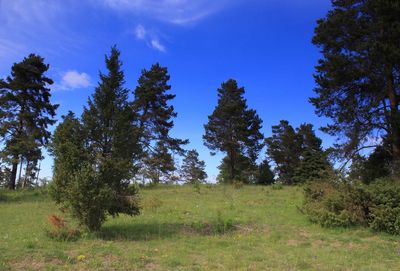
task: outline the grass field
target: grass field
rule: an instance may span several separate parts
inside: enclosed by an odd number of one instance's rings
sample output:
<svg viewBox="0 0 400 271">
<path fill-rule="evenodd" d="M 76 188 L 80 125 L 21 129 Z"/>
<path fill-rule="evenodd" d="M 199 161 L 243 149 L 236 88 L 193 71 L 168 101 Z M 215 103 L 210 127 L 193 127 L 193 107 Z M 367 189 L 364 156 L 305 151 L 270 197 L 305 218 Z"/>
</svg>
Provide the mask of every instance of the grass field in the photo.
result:
<svg viewBox="0 0 400 271">
<path fill-rule="evenodd" d="M 362 228 L 344 229 L 326 229 L 310 223 L 299 210 L 302 203 L 302 191 L 300 187 L 285 187 L 281 190 L 273 190 L 269 187 L 256 187 L 248 186 L 238 189 L 228 186 L 202 186 L 199 194 L 193 187 L 176 187 L 172 186 L 141 190 L 143 210 L 141 215 L 136 217 L 121 216 L 117 218 L 110 218 L 103 227 L 100 233 L 83 235 L 78 241 L 62 242 L 49 239 L 44 231 L 48 228 L 47 216 L 58 211 L 49 197 L 39 192 L 9 192 L 0 194 L 0 270 L 386 270 L 400 270 L 400 237 L 377 233 Z"/>
</svg>

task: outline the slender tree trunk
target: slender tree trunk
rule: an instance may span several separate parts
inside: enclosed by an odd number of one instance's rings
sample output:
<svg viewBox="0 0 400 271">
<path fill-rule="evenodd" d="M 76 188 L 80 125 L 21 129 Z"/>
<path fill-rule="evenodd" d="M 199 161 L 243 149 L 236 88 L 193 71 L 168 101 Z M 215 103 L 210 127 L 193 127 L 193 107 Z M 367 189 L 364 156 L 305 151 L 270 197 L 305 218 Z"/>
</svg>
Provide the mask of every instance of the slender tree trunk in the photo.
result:
<svg viewBox="0 0 400 271">
<path fill-rule="evenodd" d="M 9 185 L 9 189 L 14 190 L 15 190 L 16 186 L 17 169 L 18 167 L 19 160 L 17 156 L 14 156 L 13 162 L 12 164 L 12 168 L 10 176 Z"/>
<path fill-rule="evenodd" d="M 21 156 L 20 163 L 19 172 L 18 176 L 19 174 L 18 179 L 18 183 L 21 184 L 22 169 L 23 163 L 23 159 Z"/>
<path fill-rule="evenodd" d="M 233 182 L 235 178 L 235 158 L 234 151 L 232 150 L 230 150 L 229 153 L 230 174 L 230 182 Z"/>
<path fill-rule="evenodd" d="M 388 71 L 388 94 L 390 106 L 390 123 L 391 131 L 390 136 L 392 148 L 392 152 L 395 172 L 396 174 L 400 173 L 400 168 L 399 170 L 400 162 L 400 125 L 399 108 L 398 110 L 399 103 L 396 91 L 395 90 L 393 73 L 391 67 Z"/>
<path fill-rule="evenodd" d="M 30 175 L 29 165 L 30 161 L 28 159 L 27 161 L 25 171 L 25 176 L 22 184 L 22 188 L 26 188 L 29 176 L 28 178 L 29 173 Z"/>
</svg>

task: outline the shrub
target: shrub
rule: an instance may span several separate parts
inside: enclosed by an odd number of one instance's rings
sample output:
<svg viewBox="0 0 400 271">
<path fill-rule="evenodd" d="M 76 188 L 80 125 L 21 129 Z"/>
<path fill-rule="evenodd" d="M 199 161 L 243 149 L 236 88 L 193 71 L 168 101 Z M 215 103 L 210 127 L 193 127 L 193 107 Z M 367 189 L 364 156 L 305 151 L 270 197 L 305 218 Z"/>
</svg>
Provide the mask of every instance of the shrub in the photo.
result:
<svg viewBox="0 0 400 271">
<path fill-rule="evenodd" d="M 282 182 L 276 181 L 278 182 L 273 183 L 272 186 L 271 186 L 273 190 L 281 190 L 283 189 L 283 185 Z"/>
<path fill-rule="evenodd" d="M 351 184 L 337 184 L 330 182 L 324 182 L 308 184 L 304 189 L 305 195 L 305 202 L 302 210 L 307 214 L 311 221 L 327 227 L 335 227 L 340 226 L 344 227 L 356 225 L 365 226 L 377 231 L 384 231 L 393 234 L 400 234 L 400 183 L 386 179 L 368 185 L 356 182 Z"/>
<path fill-rule="evenodd" d="M 52 227 L 51 229 L 46 231 L 48 237 L 59 241 L 72 241 L 77 240 L 80 236 L 80 231 L 69 227 L 64 219 L 58 216 L 53 214 L 54 215 L 49 215 L 48 220 Z"/>
</svg>

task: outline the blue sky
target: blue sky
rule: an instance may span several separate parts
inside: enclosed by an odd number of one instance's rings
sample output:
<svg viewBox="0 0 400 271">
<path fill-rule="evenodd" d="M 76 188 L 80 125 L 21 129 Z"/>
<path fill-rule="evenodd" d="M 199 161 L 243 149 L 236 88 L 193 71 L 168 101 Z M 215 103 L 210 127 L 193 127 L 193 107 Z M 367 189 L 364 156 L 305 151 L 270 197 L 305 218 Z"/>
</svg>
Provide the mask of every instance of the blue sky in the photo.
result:
<svg viewBox="0 0 400 271">
<path fill-rule="evenodd" d="M 168 67 L 171 77 L 172 92 L 177 95 L 173 103 L 178 114 L 172 135 L 191 140 L 189 148 L 196 148 L 207 165 L 209 177 L 214 178 L 222 155 L 211 157 L 202 142 L 203 127 L 217 102 L 216 90 L 223 81 L 234 77 L 245 90 L 249 108 L 255 108 L 264 122 L 263 132 L 266 137 L 271 134 L 271 126 L 286 118 L 294 127 L 308 121 L 318 128 L 326 123 L 325 119 L 318 118 L 307 99 L 313 95 L 314 81 L 312 75 L 319 56 L 318 49 L 310 43 L 317 19 L 323 17 L 330 7 L 330 0 L 124 0 L 0 0 L 0 78 L 8 75 L 12 64 L 32 52 L 41 54 L 51 66 L 48 75 L 56 81 L 52 91 L 52 101 L 60 104 L 58 118 L 70 109 L 79 115 L 97 83 L 99 70 L 104 70 L 104 57 L 114 43 L 120 48 L 128 88 L 134 89 L 141 70 L 156 62 Z M 51 176 L 52 159 L 46 156 L 42 164 L 41 177 Z M 334 141 L 318 131 L 324 142 L 324 146 L 328 146 Z"/>
</svg>

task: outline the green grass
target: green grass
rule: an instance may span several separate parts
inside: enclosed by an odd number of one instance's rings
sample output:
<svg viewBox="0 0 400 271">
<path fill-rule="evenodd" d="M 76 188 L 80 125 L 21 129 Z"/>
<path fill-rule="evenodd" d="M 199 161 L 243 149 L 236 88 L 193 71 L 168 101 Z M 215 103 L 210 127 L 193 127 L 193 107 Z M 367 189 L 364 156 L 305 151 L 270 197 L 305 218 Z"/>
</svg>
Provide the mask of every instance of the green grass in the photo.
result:
<svg viewBox="0 0 400 271">
<path fill-rule="evenodd" d="M 201 187 L 200 194 L 192 187 L 176 187 L 172 186 L 141 190 L 143 210 L 141 215 L 136 217 L 121 216 L 109 219 L 98 234 L 85 234 L 76 242 L 62 242 L 49 239 L 44 231 L 48 228 L 47 215 L 58 212 L 56 206 L 46 195 L 37 191 L 6 193 L 0 190 L 0 270 L 386 270 L 400 270 L 400 237 L 377 233 L 362 228 L 342 229 L 326 229 L 310 223 L 298 209 L 302 204 L 302 191 L 300 187 L 285 187 L 281 190 L 274 190 L 269 187 L 257 187 L 245 186 L 240 190 L 229 186 Z"/>
</svg>

